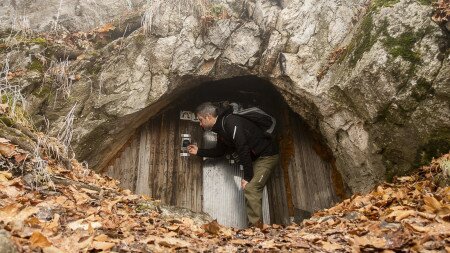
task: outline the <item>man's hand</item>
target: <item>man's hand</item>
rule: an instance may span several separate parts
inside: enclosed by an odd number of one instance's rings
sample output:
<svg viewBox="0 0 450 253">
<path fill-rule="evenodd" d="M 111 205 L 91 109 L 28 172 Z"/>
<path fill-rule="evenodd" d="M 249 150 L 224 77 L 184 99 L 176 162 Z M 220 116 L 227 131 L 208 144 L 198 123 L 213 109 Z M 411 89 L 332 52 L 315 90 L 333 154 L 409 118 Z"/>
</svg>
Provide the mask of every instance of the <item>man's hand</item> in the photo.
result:
<svg viewBox="0 0 450 253">
<path fill-rule="evenodd" d="M 248 183 L 246 180 L 242 179 L 241 180 L 241 186 L 244 191 L 245 189 L 245 188 Z"/>
<path fill-rule="evenodd" d="M 189 154 L 194 155 L 196 155 L 198 151 L 198 146 L 194 144 L 192 144 L 188 146 L 187 149 L 189 153 Z"/>
</svg>

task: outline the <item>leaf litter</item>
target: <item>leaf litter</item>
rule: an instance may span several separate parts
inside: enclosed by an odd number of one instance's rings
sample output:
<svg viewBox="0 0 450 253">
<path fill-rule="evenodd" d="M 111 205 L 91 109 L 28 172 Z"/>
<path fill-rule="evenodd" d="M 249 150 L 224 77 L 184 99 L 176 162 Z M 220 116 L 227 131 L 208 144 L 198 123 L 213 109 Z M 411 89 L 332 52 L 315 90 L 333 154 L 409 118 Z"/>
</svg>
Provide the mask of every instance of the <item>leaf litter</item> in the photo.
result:
<svg viewBox="0 0 450 253">
<path fill-rule="evenodd" d="M 177 252 L 268 252 L 284 251 L 307 252 L 428 252 L 450 252 L 450 187 L 437 181 L 446 169 L 444 164 L 449 164 L 450 154 L 446 155 L 421 168 L 414 175 L 395 178 L 393 183 L 383 183 L 366 195 L 355 195 L 330 208 L 318 212 L 300 224 L 280 225 L 265 225 L 263 229 L 256 228 L 238 229 L 221 226 L 216 220 L 201 225 L 190 217 L 167 218 L 156 208 L 145 208 L 158 202 L 146 196 L 132 194 L 130 190 L 121 189 L 116 180 L 102 176 L 86 168 L 75 160 L 71 161 L 71 171 L 47 156 L 47 169 L 57 180 L 50 186 L 31 187 L 24 177 L 28 171 L 18 173 L 12 168 L 0 167 L 0 229 L 7 230 L 20 252 Z M 0 138 L 1 154 L 0 160 L 8 160 L 11 164 L 30 163 L 33 159 L 23 157 L 28 154 L 4 138 Z"/>
</svg>

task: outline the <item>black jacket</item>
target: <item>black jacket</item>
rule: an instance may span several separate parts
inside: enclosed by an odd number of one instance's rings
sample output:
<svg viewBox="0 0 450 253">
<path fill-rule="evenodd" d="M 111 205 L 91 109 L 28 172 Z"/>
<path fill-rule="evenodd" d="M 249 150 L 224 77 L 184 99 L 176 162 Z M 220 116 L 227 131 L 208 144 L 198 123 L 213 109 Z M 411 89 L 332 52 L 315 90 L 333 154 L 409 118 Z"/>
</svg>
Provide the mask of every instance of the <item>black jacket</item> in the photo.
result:
<svg viewBox="0 0 450 253">
<path fill-rule="evenodd" d="M 253 176 L 253 172 L 252 161 L 261 156 L 269 156 L 277 154 L 278 150 L 273 140 L 265 135 L 262 129 L 257 126 L 252 122 L 244 117 L 232 114 L 232 107 L 219 112 L 216 122 L 212 128 L 213 132 L 217 133 L 217 144 L 215 148 L 209 149 L 199 149 L 196 155 L 203 157 L 219 157 L 224 155 L 228 151 L 232 150 L 237 152 L 239 159 L 239 164 L 243 165 L 244 171 L 244 179 L 249 182 Z"/>
</svg>

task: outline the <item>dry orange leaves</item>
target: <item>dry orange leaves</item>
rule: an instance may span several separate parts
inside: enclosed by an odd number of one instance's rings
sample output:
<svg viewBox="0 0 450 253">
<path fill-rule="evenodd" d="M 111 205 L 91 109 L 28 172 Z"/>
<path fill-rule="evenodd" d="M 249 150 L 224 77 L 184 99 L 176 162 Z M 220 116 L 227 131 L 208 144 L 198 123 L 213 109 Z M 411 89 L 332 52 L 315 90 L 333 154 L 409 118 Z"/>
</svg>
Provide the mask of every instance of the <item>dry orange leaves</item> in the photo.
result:
<svg viewBox="0 0 450 253">
<path fill-rule="evenodd" d="M 440 162 L 434 161 L 429 167 L 424 167 L 415 175 L 398 178 L 392 183 L 382 184 L 366 195 L 356 195 L 329 209 L 315 213 L 312 218 L 305 220 L 300 224 L 264 226 L 263 230 L 252 228 L 239 230 L 222 226 L 216 221 L 201 225 L 195 223 L 189 216 L 176 219 L 163 218 L 157 209 L 145 208 L 155 203 L 147 197 L 132 194 L 129 190 L 119 189 L 117 181 L 107 177 L 103 177 L 85 168 L 76 161 L 72 161 L 72 171 L 60 167 L 49 169 L 62 181 L 67 180 L 68 183 L 54 183 L 54 187 L 41 186 L 36 189 L 26 185 L 21 175 L 14 171 L 0 171 L 0 228 L 9 231 L 12 239 L 21 251 L 66 252 L 104 251 L 127 252 L 169 252 L 178 251 L 201 252 L 205 251 L 224 252 L 246 251 L 253 252 L 275 251 L 354 252 L 382 251 L 386 252 L 405 251 L 417 252 L 428 251 L 450 251 L 450 188 L 437 186 L 432 179 L 441 171 Z M 12 154 L 16 148 L 6 140 L 0 139 L 5 154 Z M 57 166 L 56 162 L 49 161 L 49 166 Z M 440 159 L 450 159 L 447 155 Z"/>
<path fill-rule="evenodd" d="M 435 9 L 434 13 L 432 17 L 432 20 L 439 24 L 444 24 L 448 22 L 450 22 L 450 1 L 448 0 L 438 0 L 435 4 L 434 2 Z"/>
</svg>

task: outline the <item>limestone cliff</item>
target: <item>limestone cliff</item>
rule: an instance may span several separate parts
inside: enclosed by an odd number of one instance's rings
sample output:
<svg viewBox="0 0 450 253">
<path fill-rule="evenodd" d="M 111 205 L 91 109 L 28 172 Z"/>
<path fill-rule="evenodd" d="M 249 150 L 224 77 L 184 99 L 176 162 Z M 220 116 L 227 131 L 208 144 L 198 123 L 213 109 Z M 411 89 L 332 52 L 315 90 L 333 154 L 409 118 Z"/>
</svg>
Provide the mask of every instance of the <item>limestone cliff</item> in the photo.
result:
<svg viewBox="0 0 450 253">
<path fill-rule="evenodd" d="M 140 125 L 191 88 L 204 82 L 251 75 L 270 81 L 281 94 L 291 108 L 322 136 L 335 157 L 338 169 L 353 192 L 368 191 L 375 183 L 393 175 L 405 173 L 412 165 L 424 163 L 437 153 L 448 151 L 450 146 L 450 84 L 449 31 L 432 21 L 433 7 L 428 0 L 359 0 L 343 1 L 281 0 L 215 1 L 202 5 L 197 1 L 155 1 L 146 6 L 141 1 L 127 6 L 127 1 L 102 1 L 101 12 L 90 15 L 91 6 L 81 6 L 80 1 L 69 0 L 62 9 L 56 9 L 57 18 L 49 21 L 49 12 L 56 12 L 26 1 L 3 3 L 2 12 L 9 11 L 0 21 L 1 29 L 0 51 L 3 61 L 3 74 L 14 73 L 8 80 L 10 85 L 17 84 L 26 96 L 29 108 L 38 125 L 44 125 L 44 116 L 49 120 L 53 133 L 62 125 L 65 116 L 76 103 L 72 145 L 78 160 L 87 160 L 92 168 L 103 168 Z M 11 13 L 20 13 L 29 23 L 19 37 L 5 28 L 15 28 Z M 65 35 L 61 38 L 42 36 L 33 32 L 46 30 L 49 24 L 59 24 Z"/>
</svg>

